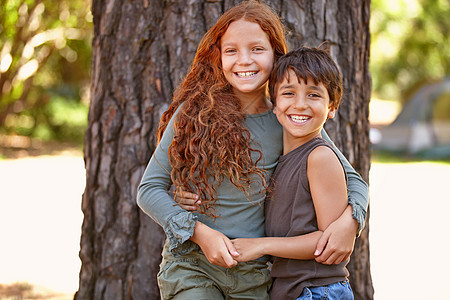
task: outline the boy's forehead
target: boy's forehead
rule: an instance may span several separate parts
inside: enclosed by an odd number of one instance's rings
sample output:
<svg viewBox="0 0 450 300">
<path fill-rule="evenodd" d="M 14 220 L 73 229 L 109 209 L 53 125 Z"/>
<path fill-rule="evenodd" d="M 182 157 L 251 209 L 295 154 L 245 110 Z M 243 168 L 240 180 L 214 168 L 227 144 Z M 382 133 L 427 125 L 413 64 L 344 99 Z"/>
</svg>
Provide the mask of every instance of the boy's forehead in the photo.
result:
<svg viewBox="0 0 450 300">
<path fill-rule="evenodd" d="M 295 80 L 296 79 L 298 83 L 302 83 L 304 80 L 306 84 L 310 78 L 306 78 L 306 80 L 305 80 L 296 74 L 296 72 L 291 68 L 290 68 L 286 70 L 281 78 L 278 82 L 280 85 L 284 83 L 288 83 L 287 84 L 291 83 L 291 80 Z M 295 79 L 292 79 L 293 78 Z"/>
<path fill-rule="evenodd" d="M 295 71 L 290 68 L 286 70 L 283 75 L 278 82 L 279 84 L 286 82 L 286 83 L 290 83 L 291 79 L 291 77 L 297 78 L 297 80 L 298 80 L 297 76 L 295 72 Z"/>
<path fill-rule="evenodd" d="M 320 81 L 316 81 L 316 79 L 312 77 L 309 77 L 303 78 L 303 76 L 298 74 L 291 68 L 290 68 L 285 71 L 285 72 L 281 78 L 282 79 L 278 81 L 276 85 L 276 89 L 279 89 L 283 87 L 288 86 L 288 88 L 292 88 L 295 83 L 308 85 L 309 86 L 314 86 L 318 87 L 322 86 L 322 87 L 326 88 L 324 83 Z"/>
</svg>

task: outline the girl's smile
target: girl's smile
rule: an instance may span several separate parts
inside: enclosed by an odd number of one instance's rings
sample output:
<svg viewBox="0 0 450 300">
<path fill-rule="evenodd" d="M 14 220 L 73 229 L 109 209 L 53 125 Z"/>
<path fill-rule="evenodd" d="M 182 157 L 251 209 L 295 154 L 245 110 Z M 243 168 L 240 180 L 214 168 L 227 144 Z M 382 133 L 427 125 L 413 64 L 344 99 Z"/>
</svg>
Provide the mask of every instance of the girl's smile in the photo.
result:
<svg viewBox="0 0 450 300">
<path fill-rule="evenodd" d="M 267 35 L 258 24 L 241 19 L 230 24 L 227 30 L 221 39 L 221 55 L 222 67 L 225 78 L 231 85 L 236 96 L 242 101 L 243 106 L 248 105 L 249 99 L 260 101 L 265 100 L 265 86 L 273 66 L 274 58 L 274 52 Z"/>
</svg>

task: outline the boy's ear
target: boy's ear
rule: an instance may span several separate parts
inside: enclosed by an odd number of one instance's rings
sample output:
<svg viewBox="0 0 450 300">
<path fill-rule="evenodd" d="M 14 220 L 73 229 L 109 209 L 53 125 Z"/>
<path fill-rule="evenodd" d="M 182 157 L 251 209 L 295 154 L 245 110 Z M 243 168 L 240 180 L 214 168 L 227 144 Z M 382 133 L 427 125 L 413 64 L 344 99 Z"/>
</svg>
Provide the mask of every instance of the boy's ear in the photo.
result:
<svg viewBox="0 0 450 300">
<path fill-rule="evenodd" d="M 278 112 L 278 108 L 276 104 L 274 104 L 273 111 L 274 115 L 275 114 Z"/>
<path fill-rule="evenodd" d="M 336 110 L 337 109 L 333 108 L 328 112 L 328 118 L 330 119 L 334 118 Z"/>
</svg>

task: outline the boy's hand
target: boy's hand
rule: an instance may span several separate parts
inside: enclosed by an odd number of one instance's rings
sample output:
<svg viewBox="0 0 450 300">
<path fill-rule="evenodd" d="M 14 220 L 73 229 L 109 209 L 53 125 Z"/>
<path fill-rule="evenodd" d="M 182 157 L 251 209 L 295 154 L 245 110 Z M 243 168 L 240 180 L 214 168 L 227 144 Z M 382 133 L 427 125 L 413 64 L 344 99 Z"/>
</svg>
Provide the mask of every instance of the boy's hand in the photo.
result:
<svg viewBox="0 0 450 300">
<path fill-rule="evenodd" d="M 263 240 L 256 238 L 240 238 L 232 240 L 231 241 L 239 255 L 233 259 L 235 259 L 240 262 L 244 262 L 254 260 L 263 256 L 264 254 L 262 249 L 263 245 Z"/>
<path fill-rule="evenodd" d="M 195 194 L 181 190 L 174 192 L 174 201 L 176 201 L 180 207 L 188 211 L 194 211 L 198 210 L 200 205 L 201 205 L 201 200 L 199 200 L 199 196 Z"/>
<path fill-rule="evenodd" d="M 328 226 L 319 240 L 316 247 L 316 252 L 313 254 L 317 256 L 315 260 L 320 263 L 329 265 L 334 264 L 338 264 L 347 259 L 348 259 L 353 251 L 358 225 L 357 221 L 353 219 L 351 206 L 349 206 L 339 218 Z"/>
</svg>

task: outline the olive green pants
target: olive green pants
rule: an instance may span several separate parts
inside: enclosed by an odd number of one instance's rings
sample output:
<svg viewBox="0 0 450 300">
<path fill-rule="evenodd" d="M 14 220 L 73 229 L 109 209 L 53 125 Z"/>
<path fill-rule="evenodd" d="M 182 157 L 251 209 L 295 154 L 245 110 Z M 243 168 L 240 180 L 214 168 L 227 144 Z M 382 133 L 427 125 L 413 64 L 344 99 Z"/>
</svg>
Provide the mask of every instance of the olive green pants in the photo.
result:
<svg viewBox="0 0 450 300">
<path fill-rule="evenodd" d="M 158 283 L 162 299 L 208 300 L 223 299 L 269 299 L 268 291 L 271 283 L 270 274 L 266 262 L 256 261 L 241 263 L 234 267 L 228 269 L 211 264 L 200 250 L 193 251 L 187 255 L 178 258 L 168 255 L 167 249 L 164 249 L 164 256 L 158 276 Z"/>
</svg>

